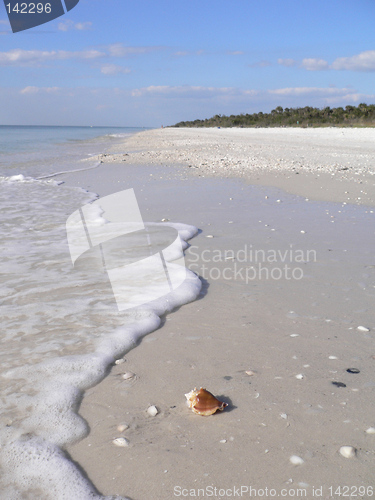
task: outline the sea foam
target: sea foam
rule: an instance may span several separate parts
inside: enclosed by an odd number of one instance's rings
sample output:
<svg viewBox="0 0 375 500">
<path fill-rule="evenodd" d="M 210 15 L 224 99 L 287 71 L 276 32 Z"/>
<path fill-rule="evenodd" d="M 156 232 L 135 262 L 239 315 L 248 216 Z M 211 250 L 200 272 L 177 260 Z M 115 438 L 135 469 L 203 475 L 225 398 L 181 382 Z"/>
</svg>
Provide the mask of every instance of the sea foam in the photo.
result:
<svg viewBox="0 0 375 500">
<path fill-rule="evenodd" d="M 2 349 L 0 360 L 3 375 L 0 380 L 2 401 L 0 440 L 3 472 L 0 483 L 3 499 L 10 500 L 29 498 L 64 500 L 108 499 L 121 497 L 102 497 L 66 456 L 62 447 L 85 437 L 89 431 L 86 422 L 76 413 L 84 391 L 102 380 L 115 360 L 137 345 L 142 337 L 160 326 L 160 316 L 196 298 L 201 288 L 201 282 L 195 274 L 184 269 L 186 278 L 178 288 L 158 298 L 146 295 L 153 285 L 146 276 L 135 284 L 134 292 L 140 294 L 145 291 L 142 305 L 119 312 L 107 275 L 94 255 L 84 255 L 73 269 L 65 231 L 65 222 L 73 211 L 98 197 L 77 188 L 58 187 L 56 182 L 28 179 L 17 175 L 4 180 L 6 187 L 3 194 L 3 223 L 1 227 L 3 274 L 0 300 L 2 305 L 3 325 Z M 182 267 L 172 263 L 181 258 L 188 241 L 198 231 L 195 227 L 182 224 L 162 223 L 145 223 L 156 245 L 163 244 L 162 233 L 167 229 L 179 234 L 183 245 L 170 244 L 165 254 L 166 265 Z M 99 226 L 107 223 L 102 211 L 97 209 L 92 212 L 93 220 Z M 114 253 L 114 259 L 120 259 L 121 244 L 120 240 L 110 248 Z M 142 252 L 142 240 L 137 240 L 137 253 Z M 127 258 L 133 259 L 130 251 Z"/>
</svg>

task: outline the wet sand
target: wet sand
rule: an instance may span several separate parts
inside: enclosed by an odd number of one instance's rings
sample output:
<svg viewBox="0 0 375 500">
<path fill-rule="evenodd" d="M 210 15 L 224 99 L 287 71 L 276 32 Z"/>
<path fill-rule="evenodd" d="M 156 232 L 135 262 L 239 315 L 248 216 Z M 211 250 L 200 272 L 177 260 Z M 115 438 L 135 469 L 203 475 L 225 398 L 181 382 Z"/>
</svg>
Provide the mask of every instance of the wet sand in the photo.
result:
<svg viewBox="0 0 375 500">
<path fill-rule="evenodd" d="M 123 149 L 103 158 L 99 169 L 62 176 L 61 180 L 105 195 L 129 188 L 134 188 L 144 220 L 182 222 L 197 226 L 201 231 L 191 242 L 186 254 L 186 264 L 202 278 L 203 286 L 200 298 L 165 317 L 162 326 L 124 356 L 124 363 L 115 365 L 106 379 L 86 392 L 79 411 L 92 430 L 86 439 L 68 448 L 69 455 L 78 463 L 101 493 L 127 496 L 134 500 L 201 497 L 227 498 L 242 490 L 242 496 L 263 496 L 337 498 L 337 488 L 347 486 L 360 497 L 371 498 L 371 490 L 358 488 L 374 486 L 375 435 L 365 431 L 375 426 L 373 407 L 375 380 L 375 320 L 374 193 L 373 160 L 363 164 L 372 147 L 367 130 L 353 130 L 358 135 L 344 143 L 353 164 L 345 170 L 340 158 L 334 176 L 329 169 L 332 152 L 342 156 L 344 144 L 323 129 L 313 138 L 314 130 L 304 130 L 305 140 L 282 131 L 256 130 L 257 138 L 244 137 L 244 130 L 164 129 L 140 133 L 123 143 Z M 184 394 L 201 385 L 229 404 L 227 410 L 209 417 L 196 416 L 186 407 Z M 291 174 L 291 162 L 279 167 L 273 163 L 277 140 L 285 158 L 292 149 L 304 149 L 306 171 Z M 234 143 L 227 167 L 213 171 L 207 151 L 222 147 L 230 141 Z M 268 163 L 254 162 L 255 168 L 246 167 L 247 157 L 240 143 L 250 147 L 261 146 Z M 345 459 L 339 452 L 340 446 L 353 446 L 356 455 Z M 126 437 L 130 445 L 121 449 L 112 444 L 113 438 Z M 156 405 L 160 412 L 153 418 L 145 412 L 150 405 Z M 233 161 L 242 161 L 244 174 L 233 171 Z M 125 381 L 121 374 L 130 370 L 137 378 Z M 290 458 L 295 455 L 304 461 L 299 466 L 291 463 Z M 194 168 L 193 156 L 208 164 Z M 121 433 L 116 426 L 124 422 L 130 427 Z M 315 166 L 328 163 L 318 174 Z M 189 159 L 177 162 L 184 152 Z M 268 494 L 254 491 L 268 488 Z M 360 373 L 346 371 L 355 367 Z"/>
</svg>

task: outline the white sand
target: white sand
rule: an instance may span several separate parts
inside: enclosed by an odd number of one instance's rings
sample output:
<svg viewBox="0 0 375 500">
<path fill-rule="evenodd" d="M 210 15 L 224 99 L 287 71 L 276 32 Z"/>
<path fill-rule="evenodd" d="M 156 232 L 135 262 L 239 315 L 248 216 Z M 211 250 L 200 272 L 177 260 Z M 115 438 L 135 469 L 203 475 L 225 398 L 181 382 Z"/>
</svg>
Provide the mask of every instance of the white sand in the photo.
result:
<svg viewBox="0 0 375 500">
<path fill-rule="evenodd" d="M 126 141 L 115 157 L 107 155 L 98 170 L 63 176 L 66 182 L 88 188 L 102 195 L 134 187 L 144 220 L 168 219 L 196 225 L 202 230 L 186 253 L 187 264 L 201 276 L 204 284 L 201 298 L 166 317 L 165 324 L 125 356 L 127 362 L 114 366 L 106 380 L 86 393 L 79 412 L 90 423 L 90 436 L 68 449 L 101 493 L 126 495 L 134 500 L 175 498 L 186 487 L 188 499 L 200 488 L 232 489 L 246 487 L 275 489 L 276 496 L 289 489 L 306 488 L 306 495 L 286 492 L 286 498 L 337 497 L 336 487 L 348 486 L 361 497 L 357 488 L 374 486 L 375 438 L 365 430 L 375 426 L 373 403 L 375 380 L 375 311 L 374 211 L 363 203 L 375 204 L 373 168 L 375 130 L 324 129 L 236 130 L 165 129 L 143 132 Z M 185 393 L 201 385 L 229 403 L 228 410 L 208 418 L 195 415 L 185 406 Z M 310 201 L 277 189 L 282 179 L 291 191 L 329 202 Z M 339 451 L 342 446 L 352 446 L 357 450 L 354 458 L 344 458 Z M 129 440 L 129 447 L 118 448 L 111 441 L 120 436 Z M 133 371 L 138 377 L 130 382 L 123 381 L 121 373 Z M 160 413 L 151 418 L 145 410 L 155 404 Z M 250 249 L 259 251 L 257 261 L 250 261 Z M 123 433 L 116 429 L 121 422 L 130 425 Z M 347 373 L 347 368 L 359 368 L 359 374 Z M 360 324 L 369 328 L 368 332 L 356 329 Z M 252 185 L 256 179 L 269 185 Z M 301 173 L 292 175 L 293 166 Z M 228 492 L 215 498 L 231 496 Z"/>
<path fill-rule="evenodd" d="M 179 129 L 168 128 L 148 131 L 135 135 L 122 146 L 117 147 L 118 154 L 101 156 L 100 160 L 106 162 L 127 162 L 133 165 L 143 164 L 152 165 L 180 165 L 189 168 L 194 176 L 238 177 L 256 184 L 272 185 L 293 193 L 325 200 L 370 204 L 374 204 L 375 194 L 375 129 L 325 128 L 308 129 L 286 128 L 260 129 Z"/>
</svg>

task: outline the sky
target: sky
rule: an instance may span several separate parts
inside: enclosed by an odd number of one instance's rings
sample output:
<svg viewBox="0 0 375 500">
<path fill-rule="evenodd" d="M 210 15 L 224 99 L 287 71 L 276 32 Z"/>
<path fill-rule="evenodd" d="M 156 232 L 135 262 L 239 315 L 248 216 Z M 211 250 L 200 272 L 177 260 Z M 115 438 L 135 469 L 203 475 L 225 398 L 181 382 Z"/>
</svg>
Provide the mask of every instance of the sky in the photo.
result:
<svg viewBox="0 0 375 500">
<path fill-rule="evenodd" d="M 276 107 L 332 107 L 375 103 L 375 0 L 261 0 L 188 0 L 80 0 L 77 6 L 63 16 L 40 26 L 12 34 L 4 3 L 0 4 L 0 125 L 71 125 L 157 127 L 174 124 L 181 121 L 209 118 L 217 114 L 226 115 L 244 113 L 269 112 Z"/>
</svg>

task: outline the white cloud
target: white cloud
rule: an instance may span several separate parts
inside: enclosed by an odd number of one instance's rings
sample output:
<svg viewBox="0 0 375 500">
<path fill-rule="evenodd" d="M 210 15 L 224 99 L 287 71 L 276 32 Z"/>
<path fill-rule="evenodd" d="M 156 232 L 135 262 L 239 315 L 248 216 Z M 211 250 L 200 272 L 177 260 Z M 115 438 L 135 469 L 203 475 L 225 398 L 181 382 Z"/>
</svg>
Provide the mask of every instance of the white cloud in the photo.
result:
<svg viewBox="0 0 375 500">
<path fill-rule="evenodd" d="M 186 56 L 189 55 L 189 52 L 185 51 L 180 51 L 176 52 L 172 55 L 180 57 L 182 56 Z"/>
<path fill-rule="evenodd" d="M 151 86 L 132 90 L 130 94 L 134 97 L 139 97 L 147 95 L 150 96 L 157 96 L 189 98 L 198 98 L 198 99 L 215 97 L 220 96 L 230 96 L 243 95 L 246 91 L 245 91 L 230 87 L 223 87 L 219 88 L 215 87 L 208 87 L 184 85 L 182 86 Z"/>
<path fill-rule="evenodd" d="M 357 55 L 350 57 L 344 57 L 338 58 L 332 63 L 331 68 L 335 70 L 341 70 L 364 71 L 375 71 L 375 50 L 368 50 Z"/>
<path fill-rule="evenodd" d="M 338 96 L 342 97 L 344 95 L 357 93 L 354 89 L 348 87 L 340 89 L 331 87 L 327 88 L 309 87 L 296 87 L 294 88 L 285 88 L 272 90 L 268 90 L 268 93 L 272 95 L 291 96 L 296 96 L 300 97 L 303 96 L 310 97 L 308 96 L 317 97 L 323 97 Z"/>
<path fill-rule="evenodd" d="M 57 52 L 53 51 L 24 50 L 24 49 L 13 49 L 7 52 L 0 52 L 0 65 L 25 64 L 31 64 L 42 61 L 49 60 L 56 57 Z"/>
<path fill-rule="evenodd" d="M 279 58 L 277 62 L 279 62 L 277 63 L 286 67 L 292 67 L 297 65 L 298 64 L 297 61 L 296 61 L 292 59 L 283 59 Z"/>
<path fill-rule="evenodd" d="M 325 60 L 318 58 L 304 58 L 301 62 L 291 59 L 278 59 L 278 64 L 288 67 L 299 66 L 299 67 L 310 71 L 335 70 L 361 71 L 366 72 L 370 72 L 375 71 L 375 50 L 369 50 L 350 57 L 341 57 L 336 59 L 331 65 Z"/>
<path fill-rule="evenodd" d="M 103 57 L 107 54 L 96 50 L 90 50 L 73 52 L 67 51 L 45 51 L 33 50 L 13 49 L 7 52 L 0 52 L 0 66 L 13 65 L 24 66 L 39 65 L 47 61 L 55 60 L 74 59 L 93 59 Z"/>
<path fill-rule="evenodd" d="M 34 94 L 38 92 L 39 90 L 39 88 L 34 86 L 29 86 L 19 91 L 21 92 L 18 93 L 23 94 Z"/>
<path fill-rule="evenodd" d="M 101 67 L 101 73 L 107 75 L 114 75 L 122 73 L 123 74 L 127 74 L 131 72 L 131 69 L 113 64 L 108 64 Z"/>
<path fill-rule="evenodd" d="M 301 67 L 307 70 L 312 71 L 317 71 L 324 70 L 329 68 L 329 66 L 328 62 L 322 59 L 314 58 L 306 58 L 302 60 Z"/>
<path fill-rule="evenodd" d="M 63 31 L 68 31 L 74 28 L 74 22 L 70 20 L 65 20 L 64 22 L 60 22 L 58 25 L 58 30 Z"/>
<path fill-rule="evenodd" d="M 103 52 L 101 52 L 97 50 L 85 50 L 87 51 L 67 52 L 66 53 L 68 58 L 91 59 L 104 57 L 107 55 Z"/>
<path fill-rule="evenodd" d="M 227 54 L 230 55 L 242 55 L 245 53 L 242 51 L 227 51 Z"/>
<path fill-rule="evenodd" d="M 71 20 L 63 20 L 65 21 L 59 23 L 58 26 L 58 30 L 63 31 L 65 32 L 73 29 L 80 30 L 87 30 L 91 28 L 92 24 L 91 22 L 77 23 Z"/>
<path fill-rule="evenodd" d="M 75 29 L 80 30 L 86 30 L 91 29 L 92 23 L 90 22 L 86 22 L 82 23 L 80 22 L 75 24 Z"/>
<path fill-rule="evenodd" d="M 18 92 L 21 94 L 35 94 L 39 92 L 55 93 L 61 90 L 59 87 L 42 87 L 28 86 Z"/>
<path fill-rule="evenodd" d="M 147 53 L 158 49 L 161 47 L 133 47 L 125 46 L 120 43 L 116 43 L 108 46 L 108 52 L 110 56 L 115 57 L 126 57 L 130 55 Z"/>
</svg>

